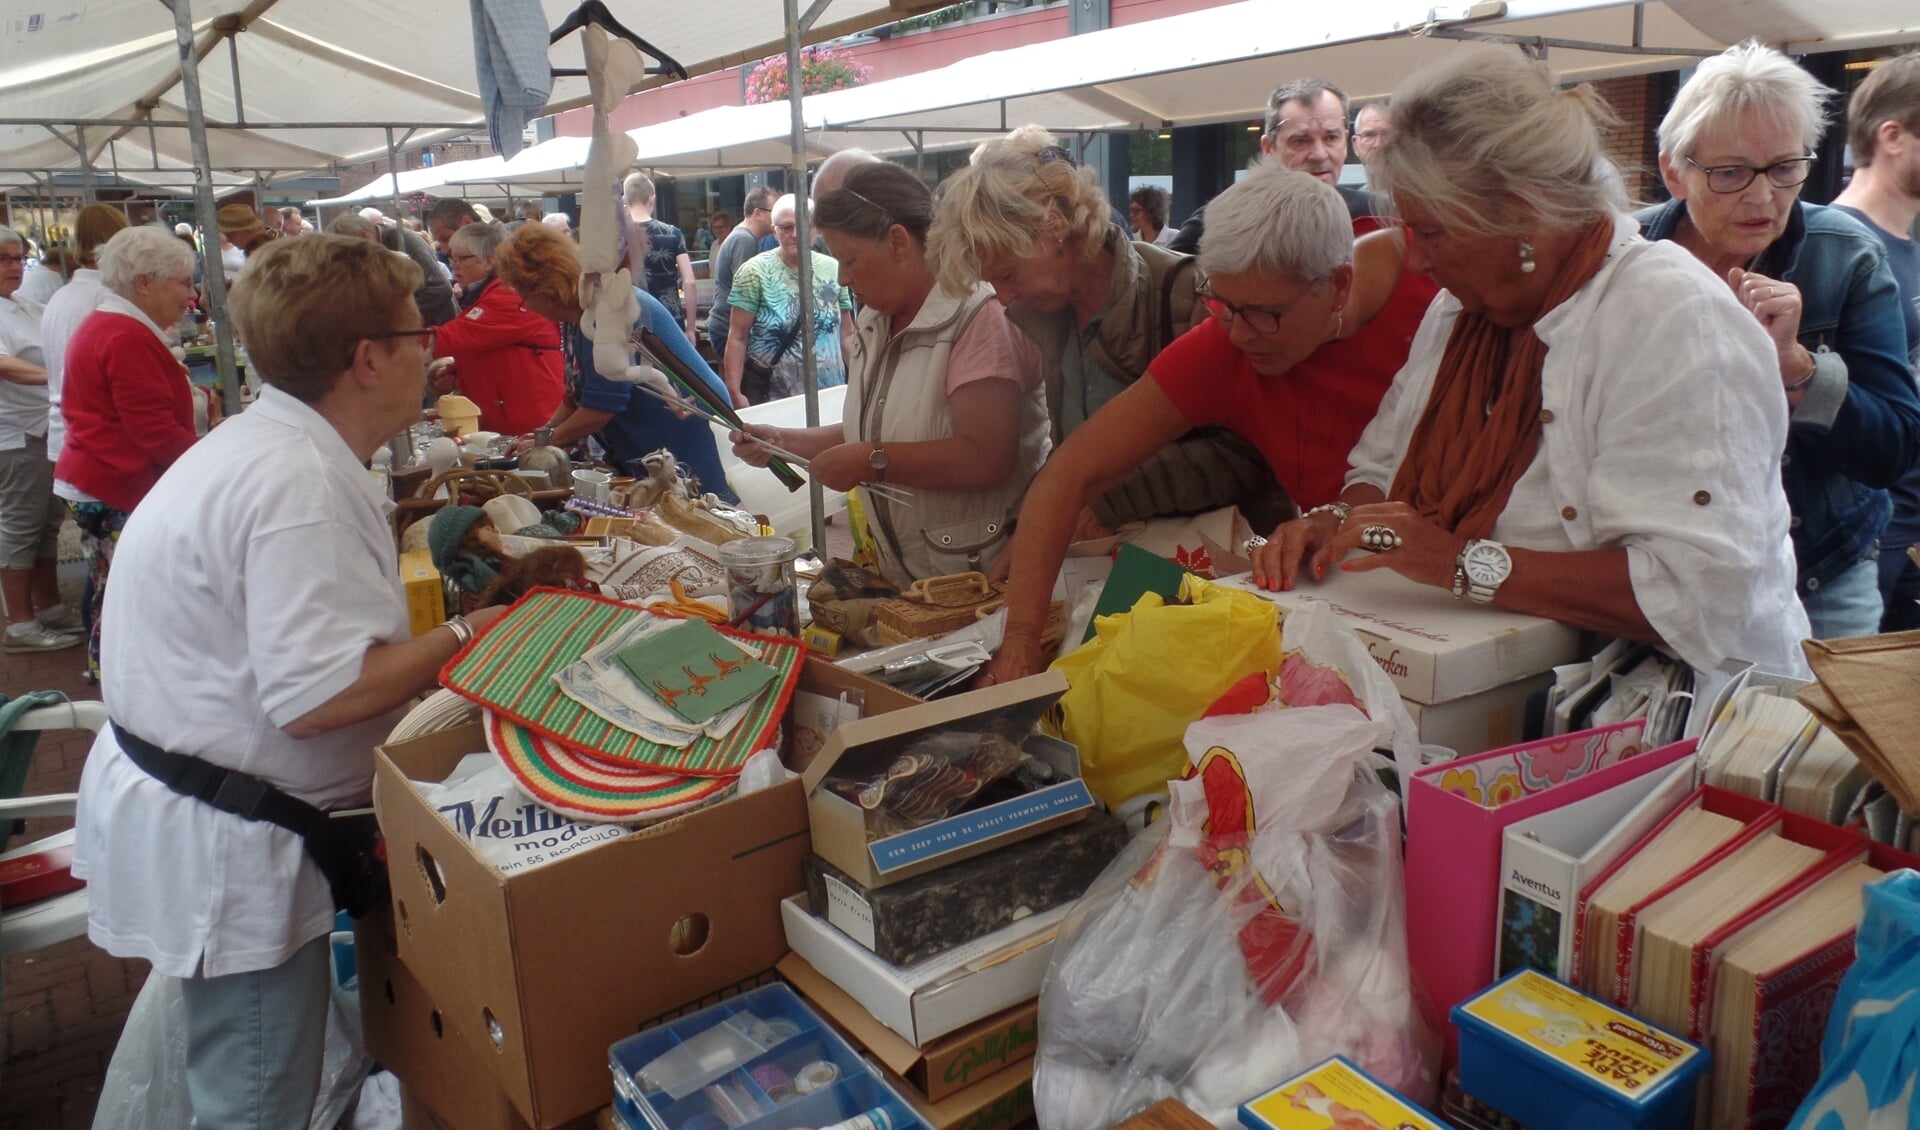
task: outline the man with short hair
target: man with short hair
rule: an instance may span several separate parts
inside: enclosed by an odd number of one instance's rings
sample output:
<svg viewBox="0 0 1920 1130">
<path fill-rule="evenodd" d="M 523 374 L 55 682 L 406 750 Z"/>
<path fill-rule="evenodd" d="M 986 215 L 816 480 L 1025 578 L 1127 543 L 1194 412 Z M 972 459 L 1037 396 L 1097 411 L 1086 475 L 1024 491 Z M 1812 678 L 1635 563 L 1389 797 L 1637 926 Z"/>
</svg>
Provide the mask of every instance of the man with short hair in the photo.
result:
<svg viewBox="0 0 1920 1130">
<path fill-rule="evenodd" d="M 685 236 L 679 227 L 653 218 L 656 190 L 653 181 L 643 173 L 634 172 L 624 180 L 622 190 L 630 221 L 644 232 L 647 244 L 642 261 L 645 289 L 661 302 L 684 328 L 690 343 L 697 343 L 697 285 Z"/>
<path fill-rule="evenodd" d="M 1340 193 L 1355 224 L 1355 235 L 1380 226 L 1372 217 L 1368 193 L 1339 184 L 1340 172 L 1347 158 L 1347 97 L 1341 89 L 1322 79 L 1308 77 L 1295 80 L 1276 88 L 1270 96 L 1260 140 L 1262 158 L 1310 174 L 1334 187 Z M 1204 234 L 1204 206 L 1193 213 L 1168 246 L 1179 253 L 1197 253 Z"/>
<path fill-rule="evenodd" d="M 470 223 L 479 222 L 480 218 L 471 204 L 464 200 L 456 198 L 438 199 L 427 212 L 425 218 L 427 227 L 435 242 L 450 251 L 450 240 L 454 232 Z"/>
<path fill-rule="evenodd" d="M 67 510 L 53 492 L 53 465 L 46 452 L 49 404 L 40 331 L 42 307 L 15 297 L 25 275 L 26 240 L 10 228 L 0 226 L 0 594 L 6 606 L 5 652 L 53 651 L 76 646 L 84 640 L 77 614 L 62 604 L 56 575 L 58 535 Z"/>
<path fill-rule="evenodd" d="M 1389 136 L 1389 108 L 1386 100 L 1373 100 L 1363 104 L 1355 111 L 1353 123 L 1353 151 L 1364 165 Z"/>
<path fill-rule="evenodd" d="M 720 243 L 710 258 L 711 276 L 714 282 L 714 297 L 707 323 L 709 338 L 716 357 L 724 358 L 730 327 L 731 307 L 729 297 L 734 277 L 740 266 L 758 254 L 760 239 L 773 233 L 771 209 L 777 195 L 772 188 L 763 185 L 747 192 L 743 204 L 743 218 Z"/>
<path fill-rule="evenodd" d="M 1920 361 L 1920 248 L 1912 234 L 1920 208 L 1920 51 L 1881 61 L 1855 91 L 1849 103 L 1846 136 L 1856 167 L 1851 181 L 1832 203 L 1865 225 L 1882 242 L 1902 300 L 1910 361 Z M 1920 541 L 1920 471 L 1913 471 L 1890 488 L 1894 515 L 1881 536 L 1880 583 L 1886 609 L 1880 627 L 1882 632 L 1920 629 L 1920 569 L 1906 556 L 1909 546 Z"/>
<path fill-rule="evenodd" d="M 285 237 L 293 237 L 301 235 L 311 230 L 305 222 L 304 217 L 298 208 L 292 207 L 285 207 L 280 210 L 281 228 L 281 234 Z"/>
</svg>

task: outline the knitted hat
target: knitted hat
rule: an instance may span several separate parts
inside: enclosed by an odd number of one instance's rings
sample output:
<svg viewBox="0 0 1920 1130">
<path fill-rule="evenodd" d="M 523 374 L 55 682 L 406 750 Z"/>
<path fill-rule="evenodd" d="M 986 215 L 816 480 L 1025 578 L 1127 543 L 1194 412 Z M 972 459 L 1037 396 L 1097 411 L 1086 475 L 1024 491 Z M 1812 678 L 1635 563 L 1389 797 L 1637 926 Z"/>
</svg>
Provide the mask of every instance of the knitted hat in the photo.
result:
<svg viewBox="0 0 1920 1130">
<path fill-rule="evenodd" d="M 487 515 L 481 507 L 454 505 L 443 508 L 432 517 L 428 541 L 433 564 L 444 573 L 449 569 L 464 537 L 473 524 Z"/>
</svg>

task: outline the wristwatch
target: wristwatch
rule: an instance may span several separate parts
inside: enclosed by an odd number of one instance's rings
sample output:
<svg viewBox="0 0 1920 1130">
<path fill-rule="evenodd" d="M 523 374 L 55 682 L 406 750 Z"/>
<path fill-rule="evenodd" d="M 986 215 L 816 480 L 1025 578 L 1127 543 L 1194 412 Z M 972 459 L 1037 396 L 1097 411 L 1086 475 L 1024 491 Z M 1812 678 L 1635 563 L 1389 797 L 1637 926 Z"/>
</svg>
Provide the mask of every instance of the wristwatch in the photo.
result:
<svg viewBox="0 0 1920 1130">
<path fill-rule="evenodd" d="M 870 454 L 868 462 L 875 473 L 875 481 L 881 483 L 886 482 L 886 472 L 889 462 L 887 453 L 881 444 L 875 443 Z"/>
<path fill-rule="evenodd" d="M 1452 594 L 1482 604 L 1490 603 L 1498 590 L 1511 573 L 1512 563 L 1509 553 L 1501 544 L 1488 540 L 1473 539 L 1466 542 L 1457 560 Z"/>
</svg>

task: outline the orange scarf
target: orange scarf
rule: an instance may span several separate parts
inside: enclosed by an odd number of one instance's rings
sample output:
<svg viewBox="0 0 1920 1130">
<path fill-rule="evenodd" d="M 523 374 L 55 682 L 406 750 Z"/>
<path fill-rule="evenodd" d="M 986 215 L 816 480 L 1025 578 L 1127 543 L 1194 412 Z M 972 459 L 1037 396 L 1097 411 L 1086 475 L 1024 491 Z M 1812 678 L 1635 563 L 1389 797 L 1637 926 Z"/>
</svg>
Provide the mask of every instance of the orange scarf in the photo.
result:
<svg viewBox="0 0 1920 1130">
<path fill-rule="evenodd" d="M 1399 465 L 1388 498 L 1406 503 L 1439 526 L 1473 539 L 1490 536 L 1515 484 L 1535 459 L 1541 432 L 1541 375 L 1547 347 L 1530 327 L 1514 331 L 1497 325 L 1483 315 L 1462 312 L 1457 319 L 1440 362 L 1427 404 Z M 1583 287 L 1607 261 L 1615 230 L 1610 217 L 1595 222 L 1575 245 L 1553 279 L 1541 316 L 1552 310 Z"/>
</svg>

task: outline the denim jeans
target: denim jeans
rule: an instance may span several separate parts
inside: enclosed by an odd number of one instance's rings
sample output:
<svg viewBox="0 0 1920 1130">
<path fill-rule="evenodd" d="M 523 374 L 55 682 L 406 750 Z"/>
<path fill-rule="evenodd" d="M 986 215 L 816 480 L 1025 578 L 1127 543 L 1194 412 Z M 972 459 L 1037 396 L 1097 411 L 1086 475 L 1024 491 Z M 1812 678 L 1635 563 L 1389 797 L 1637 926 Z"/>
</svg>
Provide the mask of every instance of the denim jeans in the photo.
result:
<svg viewBox="0 0 1920 1130">
<path fill-rule="evenodd" d="M 324 934 L 305 945 L 283 964 L 268 969 L 211 978 L 193 977 L 182 982 L 188 1029 L 187 1083 L 197 1130 L 303 1130 L 308 1126 L 321 1075 L 330 992 L 329 938 Z"/>
<path fill-rule="evenodd" d="M 1812 639 L 1827 639 L 1874 634 L 1879 631 L 1883 610 L 1883 600 L 1879 587 L 1879 567 L 1877 557 L 1860 561 L 1826 584 L 1801 594 L 1802 602 L 1810 622 Z"/>
</svg>

